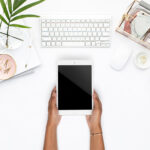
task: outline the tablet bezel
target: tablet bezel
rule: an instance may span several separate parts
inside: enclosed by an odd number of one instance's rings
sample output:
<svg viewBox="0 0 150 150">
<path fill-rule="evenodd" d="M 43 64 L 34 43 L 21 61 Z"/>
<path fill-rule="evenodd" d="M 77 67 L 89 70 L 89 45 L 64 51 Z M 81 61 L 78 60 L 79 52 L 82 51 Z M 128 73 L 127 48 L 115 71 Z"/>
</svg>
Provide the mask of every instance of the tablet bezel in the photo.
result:
<svg viewBox="0 0 150 150">
<path fill-rule="evenodd" d="M 57 65 L 57 83 L 56 87 L 57 91 L 57 109 L 59 104 L 58 101 L 58 66 L 65 65 L 69 65 L 67 66 L 72 65 L 90 65 L 92 68 L 92 80 L 91 78 L 92 82 L 91 80 L 92 84 L 92 109 L 88 110 L 58 110 L 60 116 L 61 115 L 91 115 L 93 107 L 93 68 L 92 61 L 86 60 L 62 60 L 58 62 Z"/>
</svg>

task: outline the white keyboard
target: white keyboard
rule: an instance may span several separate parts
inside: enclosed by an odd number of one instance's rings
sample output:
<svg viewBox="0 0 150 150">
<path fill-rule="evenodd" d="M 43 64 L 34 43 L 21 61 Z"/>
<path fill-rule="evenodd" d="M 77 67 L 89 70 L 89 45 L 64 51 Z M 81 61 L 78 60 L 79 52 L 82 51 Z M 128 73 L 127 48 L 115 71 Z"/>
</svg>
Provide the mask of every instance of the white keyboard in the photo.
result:
<svg viewBox="0 0 150 150">
<path fill-rule="evenodd" d="M 75 47 L 73 48 L 79 47 L 88 48 L 92 47 L 97 48 L 109 48 L 111 44 L 110 40 L 111 34 L 111 20 L 112 19 L 109 18 L 105 19 L 41 19 L 41 46 L 44 48 L 52 48 L 71 47 Z"/>
</svg>

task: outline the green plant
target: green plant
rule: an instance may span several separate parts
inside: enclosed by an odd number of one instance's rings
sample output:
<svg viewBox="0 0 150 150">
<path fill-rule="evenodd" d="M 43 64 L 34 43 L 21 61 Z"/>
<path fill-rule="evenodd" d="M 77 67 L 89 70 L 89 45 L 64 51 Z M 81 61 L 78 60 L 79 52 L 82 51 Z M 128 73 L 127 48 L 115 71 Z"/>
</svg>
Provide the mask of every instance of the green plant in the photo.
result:
<svg viewBox="0 0 150 150">
<path fill-rule="evenodd" d="M 0 32 L 2 33 L 0 34 L 5 34 L 7 36 L 6 43 L 7 48 L 8 46 L 8 40 L 9 36 L 13 37 L 14 36 L 9 35 L 9 31 L 10 27 L 27 28 L 32 28 L 24 25 L 17 24 L 13 23 L 17 20 L 18 20 L 30 17 L 39 17 L 38 15 L 30 14 L 20 14 L 23 12 L 28 9 L 37 5 L 46 0 L 39 0 L 35 2 L 33 2 L 29 4 L 22 6 L 27 0 L 7 0 L 7 4 L 4 0 L 0 0 L 0 3 L 4 13 L 4 15 L 0 14 L 0 21 L 1 19 L 0 25 L 0 29 L 1 27 L 2 22 L 6 24 L 7 26 L 7 32 L 5 33 Z"/>
</svg>

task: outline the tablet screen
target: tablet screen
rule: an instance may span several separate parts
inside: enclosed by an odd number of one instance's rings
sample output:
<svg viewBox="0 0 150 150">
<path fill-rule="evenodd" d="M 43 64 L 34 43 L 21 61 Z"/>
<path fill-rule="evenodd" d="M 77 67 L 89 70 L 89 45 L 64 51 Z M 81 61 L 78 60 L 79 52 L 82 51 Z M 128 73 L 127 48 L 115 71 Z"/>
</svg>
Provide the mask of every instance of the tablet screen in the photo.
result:
<svg viewBox="0 0 150 150">
<path fill-rule="evenodd" d="M 92 108 L 92 66 L 90 65 L 59 65 L 58 68 L 58 109 L 61 110 L 91 110 Z"/>
</svg>

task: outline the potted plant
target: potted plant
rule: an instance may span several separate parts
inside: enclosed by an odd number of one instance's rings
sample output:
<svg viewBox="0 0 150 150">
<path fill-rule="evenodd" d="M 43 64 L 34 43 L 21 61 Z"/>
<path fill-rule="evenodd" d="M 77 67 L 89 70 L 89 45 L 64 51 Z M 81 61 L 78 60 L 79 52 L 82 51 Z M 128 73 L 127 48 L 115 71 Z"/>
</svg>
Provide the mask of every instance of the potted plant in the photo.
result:
<svg viewBox="0 0 150 150">
<path fill-rule="evenodd" d="M 23 14 L 21 13 L 28 9 L 37 5 L 46 0 L 40 0 L 33 2 L 29 4 L 26 4 L 24 3 L 28 1 L 26 0 L 6 0 L 6 3 L 4 0 L 0 0 L 0 2 L 3 12 L 3 16 L 1 13 L 0 16 L 0 41 L 3 42 L 4 45 L 3 46 L 7 49 L 11 49 L 11 48 L 10 44 L 12 43 L 11 40 L 13 40 L 13 44 L 14 44 L 14 40 L 18 41 L 22 41 L 25 40 L 19 37 L 15 34 L 12 35 L 11 32 L 17 29 L 24 28 L 31 28 L 31 27 L 21 24 L 16 23 L 16 21 L 26 18 L 33 17 L 39 17 L 38 15 L 30 14 Z M 5 26 L 5 30 L 3 32 L 2 28 L 2 24 L 6 25 Z M 19 34 L 20 36 L 20 33 Z"/>
</svg>

